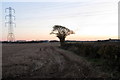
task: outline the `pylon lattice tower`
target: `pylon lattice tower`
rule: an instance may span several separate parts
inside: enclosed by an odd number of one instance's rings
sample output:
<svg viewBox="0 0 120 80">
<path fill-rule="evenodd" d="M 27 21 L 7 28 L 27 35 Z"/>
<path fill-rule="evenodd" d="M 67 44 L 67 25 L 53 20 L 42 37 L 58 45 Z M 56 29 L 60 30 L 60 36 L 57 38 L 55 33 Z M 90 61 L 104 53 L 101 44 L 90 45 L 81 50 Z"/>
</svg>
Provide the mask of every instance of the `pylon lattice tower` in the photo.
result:
<svg viewBox="0 0 120 80">
<path fill-rule="evenodd" d="M 7 41 L 11 42 L 15 41 L 15 36 L 13 32 L 13 27 L 17 26 L 16 25 L 14 22 L 15 20 L 15 16 L 11 15 L 16 12 L 15 11 L 13 8 L 10 7 L 5 9 L 5 12 L 6 14 L 8 10 L 8 15 L 5 16 L 5 18 L 7 22 L 5 22 L 5 26 L 9 27 L 8 28 L 8 30 Z"/>
</svg>

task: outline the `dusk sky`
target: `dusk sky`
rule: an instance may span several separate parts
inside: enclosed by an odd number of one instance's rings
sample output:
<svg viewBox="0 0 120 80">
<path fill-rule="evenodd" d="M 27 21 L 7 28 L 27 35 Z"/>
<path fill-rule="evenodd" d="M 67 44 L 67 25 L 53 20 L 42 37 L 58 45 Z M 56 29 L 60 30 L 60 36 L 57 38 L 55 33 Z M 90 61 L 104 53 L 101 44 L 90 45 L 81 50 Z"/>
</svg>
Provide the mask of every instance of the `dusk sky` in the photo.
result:
<svg viewBox="0 0 120 80">
<path fill-rule="evenodd" d="M 4 18 L 7 13 L 5 13 L 5 8 L 11 7 L 15 9 L 16 13 L 14 14 L 16 18 L 15 23 L 16 23 L 16 27 L 14 27 L 14 32 L 16 40 L 58 40 L 58 38 L 54 35 L 50 35 L 50 33 L 52 30 L 54 25 L 61 25 L 66 27 L 74 31 L 76 33 L 69 36 L 67 36 L 66 40 L 96 40 L 100 39 L 101 40 L 103 39 L 116 38 L 117 40 L 118 36 L 118 0 L 80 0 L 78 1 L 68 2 L 70 1 L 63 2 L 65 1 L 59 2 L 50 1 L 42 2 L 2 2 L 2 8 L 0 8 L 0 11 L 2 11 L 2 21 L 0 21 L 0 23 L 1 25 L 3 20 L 3 23 L 2 28 L 0 31 L 2 30 L 2 39 L 0 39 L 1 40 L 8 40 L 6 39 L 8 32 L 8 27 L 6 27 L 4 26 L 4 22 L 6 22 Z M 0 14 L 1 16 L 1 12 Z"/>
</svg>

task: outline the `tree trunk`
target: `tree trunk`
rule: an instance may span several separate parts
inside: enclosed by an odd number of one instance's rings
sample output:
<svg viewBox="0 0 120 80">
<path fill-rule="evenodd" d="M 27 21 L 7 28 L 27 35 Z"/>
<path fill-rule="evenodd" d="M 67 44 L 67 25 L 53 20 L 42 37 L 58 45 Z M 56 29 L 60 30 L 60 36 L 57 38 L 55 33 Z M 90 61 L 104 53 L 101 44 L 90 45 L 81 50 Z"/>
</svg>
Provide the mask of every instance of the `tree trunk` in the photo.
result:
<svg viewBox="0 0 120 80">
<path fill-rule="evenodd" d="M 60 40 L 60 45 L 63 46 L 64 46 L 65 40 L 65 38 L 59 38 Z"/>
</svg>

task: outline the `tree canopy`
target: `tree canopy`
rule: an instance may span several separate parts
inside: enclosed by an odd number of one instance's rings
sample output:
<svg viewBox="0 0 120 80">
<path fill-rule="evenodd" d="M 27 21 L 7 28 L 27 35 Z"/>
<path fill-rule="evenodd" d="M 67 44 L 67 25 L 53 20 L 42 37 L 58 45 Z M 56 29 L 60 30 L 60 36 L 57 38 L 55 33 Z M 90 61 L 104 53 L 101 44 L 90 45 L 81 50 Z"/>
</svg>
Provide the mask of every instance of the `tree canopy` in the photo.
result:
<svg viewBox="0 0 120 80">
<path fill-rule="evenodd" d="M 71 35 L 69 34 L 73 34 L 75 33 L 71 30 L 63 26 L 59 25 L 54 25 L 53 28 L 52 32 L 49 34 L 55 34 L 60 40 L 61 44 L 64 43 L 66 36 Z"/>
</svg>

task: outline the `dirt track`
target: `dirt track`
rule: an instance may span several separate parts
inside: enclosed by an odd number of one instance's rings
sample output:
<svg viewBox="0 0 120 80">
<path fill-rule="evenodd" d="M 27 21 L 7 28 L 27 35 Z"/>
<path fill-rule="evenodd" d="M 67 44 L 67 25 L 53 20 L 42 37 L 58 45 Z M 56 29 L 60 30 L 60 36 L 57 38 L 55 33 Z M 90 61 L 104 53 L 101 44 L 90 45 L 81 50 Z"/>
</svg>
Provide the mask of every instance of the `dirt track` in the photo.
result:
<svg viewBox="0 0 120 80">
<path fill-rule="evenodd" d="M 44 43 L 34 44 L 30 43 L 32 44 L 3 44 L 3 50 L 2 54 L 3 58 L 3 77 L 19 77 L 44 78 L 75 78 L 79 77 L 81 78 L 100 77 L 99 73 L 94 70 L 96 69 L 92 69 L 92 68 L 88 62 L 82 58 L 76 55 L 71 52 L 63 50 L 59 48 L 58 47 L 59 44 L 57 43 Z"/>
</svg>

